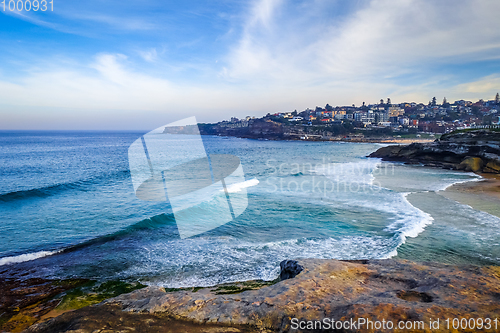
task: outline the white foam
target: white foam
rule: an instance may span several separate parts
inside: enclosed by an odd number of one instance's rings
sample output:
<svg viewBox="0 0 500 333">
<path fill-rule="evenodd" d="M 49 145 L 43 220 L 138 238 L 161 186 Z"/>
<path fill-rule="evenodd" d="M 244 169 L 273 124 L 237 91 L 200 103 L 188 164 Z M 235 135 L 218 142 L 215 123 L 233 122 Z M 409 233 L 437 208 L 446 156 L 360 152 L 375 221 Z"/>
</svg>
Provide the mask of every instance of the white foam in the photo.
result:
<svg viewBox="0 0 500 333">
<path fill-rule="evenodd" d="M 386 255 L 380 258 L 381 259 L 389 259 L 398 255 L 397 248 L 395 249 L 394 250 L 390 252 Z"/>
<path fill-rule="evenodd" d="M 274 280 L 279 274 L 279 262 L 284 259 L 296 258 L 345 259 L 382 259 L 394 256 L 394 250 L 398 245 L 400 241 L 397 237 L 388 238 L 380 236 L 359 236 L 333 237 L 314 239 L 301 238 L 257 243 L 239 240 L 232 237 L 202 237 L 180 241 L 161 241 L 145 246 L 142 251 L 137 252 L 142 258 L 141 265 L 135 265 L 124 272 L 125 276 L 159 276 L 143 283 L 173 288 L 200 286 L 206 287 L 228 282 L 260 279 L 265 280 Z M 161 274 L 167 270 L 176 269 L 176 274 Z M 188 263 L 191 269 L 184 271 L 179 268 Z"/>
<path fill-rule="evenodd" d="M 403 243 L 406 237 L 414 238 L 424 231 L 425 227 L 433 222 L 434 218 L 429 214 L 415 207 L 408 201 L 407 196 L 412 192 L 407 192 L 402 194 L 403 198 L 406 203 L 411 206 L 416 213 L 418 218 L 410 218 L 409 221 L 407 220 L 404 226 L 398 229 L 397 231 L 402 233 L 403 237 Z M 410 214 L 410 217 L 414 215 Z"/>
<path fill-rule="evenodd" d="M 346 201 L 342 204 L 349 206 L 354 206 L 372 209 L 378 211 L 389 213 L 395 216 L 395 221 L 387 226 L 384 230 L 389 232 L 398 234 L 400 238 L 400 242 L 399 246 L 405 242 L 406 237 L 414 238 L 424 231 L 425 227 L 434 221 L 431 215 L 415 207 L 407 200 L 407 196 L 413 192 L 395 192 L 389 191 L 387 192 L 378 192 L 377 197 L 372 196 L 365 199 L 358 199 L 355 201 Z"/>
<path fill-rule="evenodd" d="M 255 178 L 242 182 L 233 184 L 226 187 L 226 189 L 228 193 L 236 193 L 241 191 L 242 189 L 257 185 L 259 182 L 260 181 Z"/>
<path fill-rule="evenodd" d="M 414 238 L 424 231 L 426 226 L 433 223 L 434 219 L 431 215 L 415 207 L 408 201 L 407 196 L 413 192 L 405 192 L 403 193 L 394 193 L 400 196 L 398 204 L 393 200 L 389 202 L 389 205 L 383 205 L 378 207 L 379 210 L 385 211 L 391 213 L 396 214 L 397 218 L 394 222 L 387 226 L 384 230 L 387 231 L 397 233 L 401 240 L 401 242 L 398 246 L 405 243 L 406 237 Z"/>
<path fill-rule="evenodd" d="M 444 191 L 448 189 L 450 187 L 457 184 L 463 183 L 481 181 L 485 179 L 482 176 L 473 174 L 476 177 L 472 178 L 463 180 L 457 180 L 453 182 L 450 184 L 446 184 L 443 188 L 436 190 L 436 192 L 440 191 Z"/>
<path fill-rule="evenodd" d="M 19 263 L 33 260 L 58 253 L 60 251 L 39 251 L 39 252 L 23 254 L 21 255 L 8 257 L 0 258 L 0 266 L 5 265 L 16 263 Z"/>
</svg>

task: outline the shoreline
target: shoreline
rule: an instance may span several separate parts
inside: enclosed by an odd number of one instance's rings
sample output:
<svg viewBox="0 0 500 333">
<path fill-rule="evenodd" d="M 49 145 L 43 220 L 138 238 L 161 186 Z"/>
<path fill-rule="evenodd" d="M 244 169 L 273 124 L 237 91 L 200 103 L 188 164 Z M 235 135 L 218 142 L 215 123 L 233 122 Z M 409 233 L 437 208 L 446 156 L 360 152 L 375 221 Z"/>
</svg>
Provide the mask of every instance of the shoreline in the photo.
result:
<svg viewBox="0 0 500 333">
<path fill-rule="evenodd" d="M 206 134 L 202 134 L 202 136 L 210 136 L 219 137 L 234 138 L 254 140 L 267 141 L 289 141 L 312 142 L 341 142 L 364 143 L 385 143 L 404 144 L 408 145 L 414 143 L 428 143 L 433 142 L 437 139 L 433 138 L 432 139 L 426 138 L 400 138 L 390 137 L 368 138 L 362 138 L 354 137 L 350 138 L 338 137 L 334 137 L 318 138 L 314 136 L 308 138 L 302 139 L 299 135 L 283 138 L 271 137 L 267 138 L 259 137 L 253 136 L 255 137 L 242 136 L 226 135 Z"/>
<path fill-rule="evenodd" d="M 471 207 L 477 210 L 482 211 L 495 216 L 500 217 L 500 174 L 478 173 L 483 179 L 476 181 L 471 181 L 455 184 L 450 186 L 443 191 L 437 192 L 438 194 L 450 199 Z"/>
</svg>

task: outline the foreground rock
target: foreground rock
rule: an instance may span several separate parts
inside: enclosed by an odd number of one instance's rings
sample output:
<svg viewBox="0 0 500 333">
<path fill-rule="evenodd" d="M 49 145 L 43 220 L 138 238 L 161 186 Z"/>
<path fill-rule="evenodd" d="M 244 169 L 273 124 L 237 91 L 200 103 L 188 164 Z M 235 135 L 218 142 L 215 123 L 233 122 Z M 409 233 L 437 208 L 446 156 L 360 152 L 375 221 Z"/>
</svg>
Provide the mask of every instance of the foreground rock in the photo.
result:
<svg viewBox="0 0 500 333">
<path fill-rule="evenodd" d="M 431 143 L 416 143 L 405 146 L 398 145 L 383 147 L 368 156 L 371 157 L 377 157 L 389 161 L 401 161 L 411 163 L 422 163 L 426 165 L 458 170 L 489 173 L 500 173 L 500 132 L 491 130 L 475 130 L 446 135 Z"/>
<path fill-rule="evenodd" d="M 19 332 L 28 327 L 42 318 L 55 308 L 60 302 L 57 296 L 67 291 L 86 284 L 88 280 L 81 279 L 52 281 L 36 278 L 25 279 L 27 280 L 7 279 L 0 279 L 0 332 Z"/>
<path fill-rule="evenodd" d="M 440 328 L 433 327 L 432 332 L 453 331 L 446 328 L 444 320 L 458 318 L 500 318 L 500 267 L 458 267 L 441 264 L 421 264 L 400 260 L 375 260 L 350 262 L 333 260 L 308 259 L 297 262 L 304 269 L 293 278 L 260 288 L 230 294 L 231 289 L 218 287 L 168 292 L 160 287 L 149 287 L 116 297 L 103 303 L 75 311 L 30 328 L 29 332 L 65 332 L 76 329 L 80 332 L 91 332 L 96 328 L 89 323 L 107 322 L 107 329 L 114 329 L 108 309 L 114 309 L 113 316 L 121 318 L 119 329 L 123 332 L 142 331 L 140 326 L 124 328 L 126 317 L 135 314 L 134 321 L 140 320 L 142 314 L 144 320 L 172 320 L 189 324 L 223 325 L 211 329 L 227 330 L 232 332 L 259 331 L 263 332 L 276 331 L 283 332 L 294 331 L 293 318 L 304 320 L 322 320 L 329 317 L 335 320 L 359 322 L 360 318 L 373 321 L 393 321 L 395 326 L 399 321 L 422 322 L 425 330 L 430 331 L 429 321 L 440 319 Z M 372 332 L 381 330 L 358 327 L 354 331 Z M 209 331 L 199 328 L 201 332 Z"/>
<path fill-rule="evenodd" d="M 144 287 L 143 285 L 126 283 L 121 281 L 109 281 L 101 283 L 86 279 L 49 280 L 38 278 L 0 278 L 0 332 L 20 332 L 37 322 L 42 322 L 50 318 L 56 317 L 66 312 L 85 307 L 89 305 L 99 303 L 106 299 Z"/>
</svg>

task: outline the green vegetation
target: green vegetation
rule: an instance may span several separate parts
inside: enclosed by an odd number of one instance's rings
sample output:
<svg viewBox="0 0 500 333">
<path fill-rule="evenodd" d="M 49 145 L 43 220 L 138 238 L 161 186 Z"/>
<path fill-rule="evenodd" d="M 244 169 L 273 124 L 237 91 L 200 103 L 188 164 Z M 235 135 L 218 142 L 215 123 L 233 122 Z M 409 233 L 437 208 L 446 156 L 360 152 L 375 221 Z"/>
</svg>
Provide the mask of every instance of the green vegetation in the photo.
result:
<svg viewBox="0 0 500 333">
<path fill-rule="evenodd" d="M 482 130 L 493 132 L 500 132 L 500 127 L 497 127 L 493 128 L 487 128 L 483 129 L 475 128 L 471 128 L 456 130 L 446 134 L 441 135 L 441 139 L 444 139 L 450 136 L 455 134 L 468 132 Z"/>
<path fill-rule="evenodd" d="M 69 310 L 75 310 L 90 305 L 102 302 L 106 299 L 141 288 L 146 286 L 139 283 L 129 283 L 122 281 L 110 281 L 99 283 L 95 281 L 86 279 L 43 280 L 39 279 L 29 279 L 27 284 L 19 283 L 0 283 L 2 287 L 0 291 L 4 297 L 4 302 L 0 302 L 0 331 L 13 332 L 21 332 L 47 315 L 49 318 L 53 316 Z"/>
<path fill-rule="evenodd" d="M 72 310 L 81 308 L 90 305 L 99 303 L 109 298 L 115 297 L 122 294 L 132 292 L 132 291 L 146 287 L 146 286 L 139 283 L 133 283 L 133 284 L 115 280 L 113 281 L 109 281 L 96 285 L 96 281 L 90 281 L 84 285 L 70 290 L 65 293 L 56 309 L 57 310 Z"/>
</svg>

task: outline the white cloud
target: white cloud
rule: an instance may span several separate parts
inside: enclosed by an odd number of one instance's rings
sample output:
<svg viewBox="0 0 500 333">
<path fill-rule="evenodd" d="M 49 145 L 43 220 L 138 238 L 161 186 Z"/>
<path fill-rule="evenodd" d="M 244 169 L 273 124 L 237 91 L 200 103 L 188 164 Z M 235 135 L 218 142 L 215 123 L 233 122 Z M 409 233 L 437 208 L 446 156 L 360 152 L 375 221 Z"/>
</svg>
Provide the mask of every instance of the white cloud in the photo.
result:
<svg viewBox="0 0 500 333">
<path fill-rule="evenodd" d="M 454 89 L 455 91 L 460 92 L 468 93 L 474 95 L 478 93 L 484 95 L 486 99 L 493 99 L 496 93 L 500 92 L 500 74 L 495 74 L 484 77 L 479 80 L 458 85 Z"/>
<path fill-rule="evenodd" d="M 299 82 L 329 79 L 335 80 L 399 75 L 412 71 L 418 66 L 423 70 L 436 63 L 458 63 L 496 58 L 500 50 L 500 21 L 496 16 L 500 9 L 500 2 L 495 0 L 475 1 L 468 0 L 454 1 L 404 0 L 399 1 L 383 0 L 372 0 L 349 15 L 340 17 L 320 6 L 290 8 L 292 4 L 275 1 L 258 1 L 245 23 L 243 37 L 230 54 L 226 71 L 228 77 L 242 80 L 260 78 Z M 318 10 L 325 10 L 318 20 Z M 293 13 L 283 17 L 282 12 Z"/>
<path fill-rule="evenodd" d="M 155 62 L 158 58 L 158 56 L 156 48 L 151 48 L 151 49 L 143 51 L 140 51 L 138 52 L 139 54 L 145 61 L 150 62 Z"/>
<path fill-rule="evenodd" d="M 139 109 L 143 108 L 150 109 L 158 108 L 162 103 L 168 103 L 177 92 L 171 83 L 167 80 L 152 77 L 126 69 L 127 56 L 117 54 L 98 54 L 92 63 L 87 65 L 85 70 L 81 70 L 61 68 L 44 71 L 37 70 L 16 84 L 0 81 L 0 86 L 2 97 L 2 102 L 13 105 L 49 106 L 58 107 L 71 107 Z"/>
</svg>

